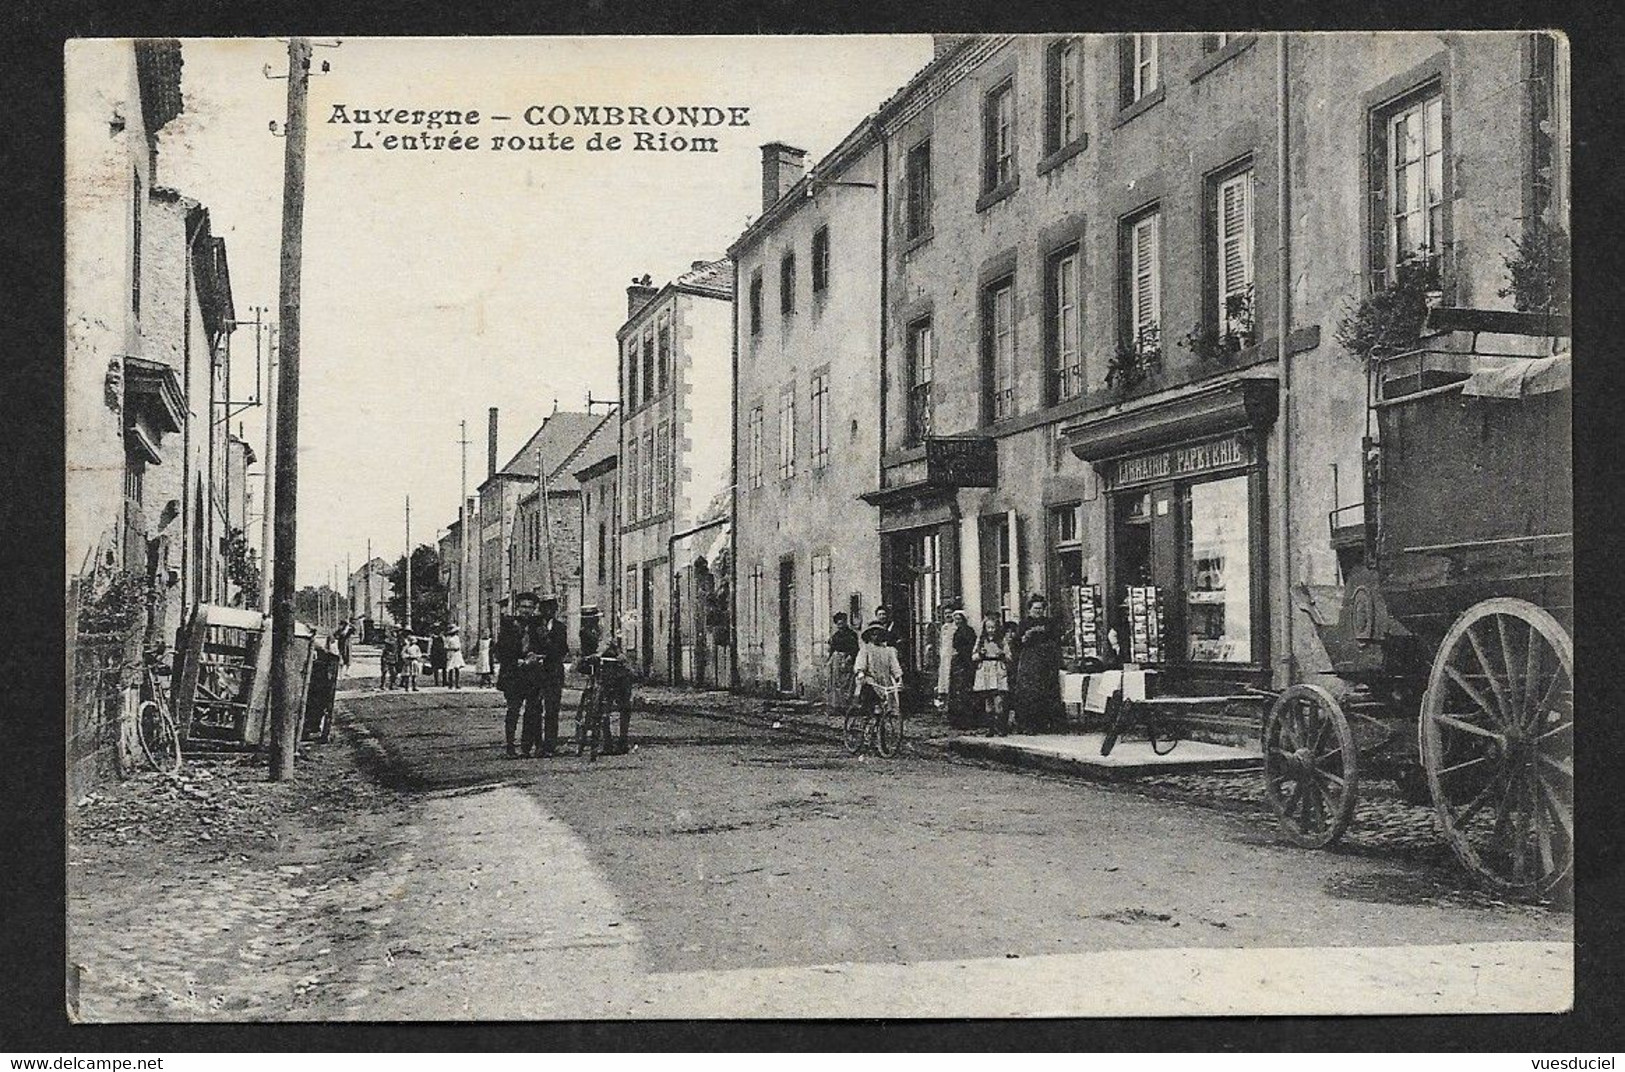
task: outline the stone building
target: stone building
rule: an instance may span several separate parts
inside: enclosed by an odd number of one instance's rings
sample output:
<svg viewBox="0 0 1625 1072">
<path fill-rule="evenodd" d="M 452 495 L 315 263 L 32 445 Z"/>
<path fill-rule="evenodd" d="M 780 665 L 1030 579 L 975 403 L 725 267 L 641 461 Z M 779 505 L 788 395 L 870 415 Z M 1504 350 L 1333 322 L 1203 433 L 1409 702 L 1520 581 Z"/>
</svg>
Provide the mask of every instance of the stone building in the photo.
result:
<svg viewBox="0 0 1625 1072">
<path fill-rule="evenodd" d="M 879 307 L 881 291 L 882 150 L 876 125 L 866 121 L 812 169 L 804 174 L 803 151 L 776 143 L 763 146 L 763 213 L 730 248 L 740 302 L 735 328 L 735 482 L 733 539 L 738 681 L 743 687 L 793 694 L 823 689 L 832 614 L 844 610 L 860 623 L 882 599 L 874 514 L 858 498 L 874 486 L 879 450 Z"/>
<path fill-rule="evenodd" d="M 103 770 L 114 740 L 99 662 L 129 662 L 146 642 L 174 643 L 180 625 L 196 604 L 228 598 L 221 545 L 226 456 L 225 425 L 212 419 L 223 389 L 226 343 L 235 322 L 224 242 L 210 233 L 207 210 L 159 185 L 159 132 L 182 111 L 180 43 L 172 40 L 116 41 L 75 41 L 66 56 L 65 203 L 66 218 L 65 335 L 66 568 L 70 581 L 70 632 L 74 685 L 69 727 L 70 778 L 77 784 Z M 121 577 L 148 587 L 151 599 L 109 618 L 105 607 L 82 648 L 76 642 L 81 608 L 124 592 Z M 114 636 L 112 617 L 131 624 Z"/>
<path fill-rule="evenodd" d="M 495 638 L 500 617 L 516 592 L 552 588 L 568 620 L 572 646 L 577 640 L 576 608 L 569 606 L 579 564 L 580 489 L 571 474 L 573 464 L 588 442 L 612 418 L 603 414 L 554 410 L 505 465 L 497 468 L 497 410 L 491 410 L 487 478 L 479 487 L 476 521 L 480 536 L 479 566 L 480 628 Z M 543 529 L 539 495 L 540 473 L 547 474 L 549 527 Z M 546 550 L 552 546 L 552 578 L 548 577 Z"/>
<path fill-rule="evenodd" d="M 619 630 L 620 614 L 619 465 L 618 418 L 609 424 L 610 434 L 597 433 L 577 460 L 573 475 L 581 490 L 581 502 L 579 540 L 581 565 L 578 604 L 584 615 L 596 614 L 600 638 Z"/>
<path fill-rule="evenodd" d="M 672 540 L 709 521 L 712 504 L 730 485 L 729 439 L 721 432 L 730 426 L 733 271 L 729 261 L 694 261 L 690 270 L 658 289 L 645 280 L 628 288 L 628 318 L 617 333 L 620 394 L 620 556 L 623 572 L 620 591 L 620 632 L 642 677 L 663 682 L 681 676 L 680 635 L 672 629 L 674 600 L 688 600 L 675 579 L 695 564 L 673 559 Z"/>
<path fill-rule="evenodd" d="M 1548 34 L 1490 34 L 969 36 L 941 40 L 934 59 L 843 143 L 849 149 L 871 132 L 880 160 L 878 335 L 871 405 L 842 413 L 875 423 L 879 442 L 858 444 L 843 464 L 877 476 L 861 497 L 876 509 L 839 505 L 774 457 L 774 417 L 786 403 L 770 382 L 818 346 L 802 341 L 799 302 L 773 293 L 810 251 L 814 211 L 787 198 L 740 239 L 737 430 L 740 676 L 757 683 L 805 687 L 774 652 L 798 650 L 800 568 L 766 560 L 809 528 L 851 524 L 837 560 L 878 559 L 881 598 L 897 612 L 916 686 L 932 666 L 932 622 L 950 600 L 976 616 L 1015 616 L 1030 593 L 1045 593 L 1067 626 L 1068 657 L 1079 662 L 1114 638 L 1126 658 L 1162 668 L 1167 689 L 1283 683 L 1326 668 L 1325 653 L 1291 596 L 1298 584 L 1338 584 L 1340 529 L 1359 528 L 1368 364 L 1334 341 L 1342 318 L 1414 262 L 1437 274 L 1434 305 L 1510 310 L 1505 259 L 1539 221 L 1566 227 L 1567 51 Z M 753 511 L 755 498 L 793 534 L 776 538 Z M 1148 590 L 1163 609 L 1160 629 L 1141 629 Z M 810 200 L 867 197 L 861 189 L 816 190 Z M 1447 331 L 1428 345 L 1461 349 L 1472 340 Z M 779 457 L 798 463 L 806 451 L 789 435 Z M 766 325 L 761 339 L 749 327 L 753 303 Z"/>
<path fill-rule="evenodd" d="M 367 642 L 376 642 L 378 631 L 385 627 L 397 624 L 387 604 L 392 588 L 388 575 L 391 565 L 381 557 L 374 557 L 350 574 L 347 581 L 347 599 L 352 614 L 363 618 L 360 637 Z"/>
<path fill-rule="evenodd" d="M 512 533 L 508 542 L 510 594 L 526 591 L 553 594 L 559 601 L 559 616 L 565 621 L 572 650 L 578 650 L 581 600 L 583 491 L 572 472 L 585 456 L 615 442 L 619 425 L 612 413 L 598 414 L 556 412 L 547 419 L 528 445 L 528 464 L 523 450 L 505 470 L 528 475 L 532 485 L 515 502 Z M 537 451 L 547 479 L 538 480 Z"/>
</svg>

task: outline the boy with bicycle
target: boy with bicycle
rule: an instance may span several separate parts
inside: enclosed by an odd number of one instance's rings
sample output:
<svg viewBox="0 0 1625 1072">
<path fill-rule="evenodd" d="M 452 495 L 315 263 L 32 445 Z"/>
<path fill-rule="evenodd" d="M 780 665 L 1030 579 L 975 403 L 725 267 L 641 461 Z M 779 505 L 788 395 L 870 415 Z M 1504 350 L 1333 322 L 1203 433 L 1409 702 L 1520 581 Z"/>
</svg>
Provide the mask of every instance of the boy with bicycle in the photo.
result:
<svg viewBox="0 0 1625 1072">
<path fill-rule="evenodd" d="M 870 623 L 865 629 L 861 637 L 863 644 L 854 661 L 854 696 L 865 711 L 877 710 L 883 700 L 880 689 L 894 693 L 902 686 L 903 672 L 896 648 L 892 644 L 892 634 L 886 624 L 877 620 Z"/>
</svg>

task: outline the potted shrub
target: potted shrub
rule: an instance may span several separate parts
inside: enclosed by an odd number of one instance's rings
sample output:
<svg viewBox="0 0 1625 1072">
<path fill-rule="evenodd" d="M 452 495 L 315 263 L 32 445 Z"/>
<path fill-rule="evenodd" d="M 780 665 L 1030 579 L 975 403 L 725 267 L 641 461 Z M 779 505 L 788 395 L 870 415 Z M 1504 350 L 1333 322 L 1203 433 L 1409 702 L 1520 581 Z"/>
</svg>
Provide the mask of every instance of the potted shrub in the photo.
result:
<svg viewBox="0 0 1625 1072">
<path fill-rule="evenodd" d="M 1153 326 L 1142 329 L 1135 339 L 1120 342 L 1108 362 L 1105 380 L 1107 387 L 1120 386 L 1127 390 L 1132 389 L 1142 383 L 1161 365 L 1162 353 L 1159 328 Z"/>
<path fill-rule="evenodd" d="M 1224 363 L 1234 360 L 1239 353 L 1255 342 L 1253 287 L 1250 283 L 1243 291 L 1226 297 L 1224 323 L 1215 325 L 1198 324 L 1180 340 L 1179 345 L 1203 360 Z"/>
<path fill-rule="evenodd" d="M 1424 254 L 1411 255 L 1399 264 L 1392 281 L 1366 298 L 1339 322 L 1334 336 L 1350 354 L 1364 358 L 1381 358 L 1414 349 L 1423 329 L 1428 308 L 1443 297 L 1437 259 Z"/>
</svg>

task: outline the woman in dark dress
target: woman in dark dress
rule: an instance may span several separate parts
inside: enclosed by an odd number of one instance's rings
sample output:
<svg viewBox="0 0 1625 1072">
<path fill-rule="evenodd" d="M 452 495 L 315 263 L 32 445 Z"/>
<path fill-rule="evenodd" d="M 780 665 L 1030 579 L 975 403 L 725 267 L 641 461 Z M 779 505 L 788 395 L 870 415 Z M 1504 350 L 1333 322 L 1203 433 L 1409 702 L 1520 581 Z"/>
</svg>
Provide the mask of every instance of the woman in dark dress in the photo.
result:
<svg viewBox="0 0 1625 1072">
<path fill-rule="evenodd" d="M 1058 624 L 1048 616 L 1046 597 L 1036 594 L 1029 599 L 1026 613 L 1019 623 L 1011 645 L 1015 657 L 1010 706 L 1018 729 L 1024 732 L 1043 732 L 1062 725 L 1065 711 L 1060 688 L 1062 641 Z"/>
<path fill-rule="evenodd" d="M 951 629 L 951 653 L 949 673 L 948 712 L 951 725 L 961 728 L 972 728 L 978 723 L 978 713 L 973 693 L 975 670 L 973 654 L 976 643 L 976 633 L 969 625 L 964 610 L 955 608 L 952 613 L 946 629 Z"/>
</svg>

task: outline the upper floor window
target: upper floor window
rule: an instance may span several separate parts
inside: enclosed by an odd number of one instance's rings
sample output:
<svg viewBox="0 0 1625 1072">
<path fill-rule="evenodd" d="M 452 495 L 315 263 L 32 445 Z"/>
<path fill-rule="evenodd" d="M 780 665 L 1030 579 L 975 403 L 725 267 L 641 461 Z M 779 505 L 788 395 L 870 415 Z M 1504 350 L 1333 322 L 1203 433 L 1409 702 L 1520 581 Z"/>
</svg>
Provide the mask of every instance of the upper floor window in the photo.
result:
<svg viewBox="0 0 1625 1072">
<path fill-rule="evenodd" d="M 760 269 L 756 269 L 752 275 L 749 286 L 749 329 L 752 336 L 759 335 L 761 331 L 763 307 L 763 282 Z"/>
<path fill-rule="evenodd" d="M 643 369 L 642 373 L 644 393 L 642 398 L 645 402 L 650 401 L 654 397 L 656 384 L 655 379 L 654 337 L 652 329 L 647 329 L 643 337 Z"/>
<path fill-rule="evenodd" d="M 824 292 L 829 284 L 829 230 L 827 225 L 818 227 L 813 233 L 811 245 L 811 276 L 813 293 L 818 294 Z"/>
<path fill-rule="evenodd" d="M 1137 33 L 1124 36 L 1121 45 L 1121 82 L 1120 105 L 1127 107 L 1151 95 L 1160 87 L 1159 52 L 1158 35 Z"/>
<path fill-rule="evenodd" d="M 779 405 L 778 448 L 778 471 L 780 480 L 788 480 L 794 477 L 796 468 L 795 454 L 796 395 L 794 385 L 789 385 L 781 391 Z"/>
<path fill-rule="evenodd" d="M 1384 209 L 1384 234 L 1381 248 L 1374 251 L 1376 285 L 1392 280 L 1399 266 L 1413 260 L 1432 260 L 1441 254 L 1446 243 L 1444 214 L 1445 190 L 1443 99 L 1437 82 L 1378 112 L 1373 127 L 1378 144 L 1374 146 L 1373 161 L 1382 161 L 1382 175 L 1373 192 Z"/>
<path fill-rule="evenodd" d="M 1126 338 L 1137 350 L 1144 351 L 1160 348 L 1161 300 L 1160 271 L 1160 212 L 1154 208 L 1142 213 L 1125 224 L 1124 266 L 1126 270 Z"/>
<path fill-rule="evenodd" d="M 628 406 L 635 406 L 639 398 L 639 351 L 636 337 L 628 341 L 626 349 L 626 398 Z"/>
<path fill-rule="evenodd" d="M 989 419 L 995 421 L 1014 416 L 1016 411 L 1014 390 L 1015 366 L 1014 286 L 1012 278 L 1007 277 L 985 289 L 983 302 L 984 334 L 986 341 L 986 373 L 985 378 L 987 394 L 984 411 Z"/>
<path fill-rule="evenodd" d="M 784 254 L 781 260 L 780 271 L 780 306 L 781 314 L 787 315 L 795 312 L 796 300 L 796 268 L 794 252 Z"/>
<path fill-rule="evenodd" d="M 908 151 L 906 162 L 906 182 L 905 201 L 907 238 L 914 239 L 927 235 L 931 228 L 932 173 L 930 139 L 925 139 Z"/>
<path fill-rule="evenodd" d="M 638 508 L 638 498 L 640 483 L 640 471 L 639 442 L 635 431 L 628 441 L 626 449 L 625 520 L 629 522 L 636 521 L 640 516 Z"/>
<path fill-rule="evenodd" d="M 655 443 L 654 468 L 654 512 L 661 513 L 669 509 L 671 488 L 670 473 L 671 454 L 670 449 L 671 443 L 670 422 L 662 421 L 659 425 Z"/>
<path fill-rule="evenodd" d="M 606 584 L 607 542 L 607 523 L 600 521 L 598 528 L 597 551 L 597 565 L 596 572 L 598 585 Z"/>
<path fill-rule="evenodd" d="M 984 120 L 985 128 L 983 190 L 994 190 L 1012 181 L 1016 176 L 1014 86 L 1012 81 L 1006 81 L 988 93 L 984 103 Z"/>
<path fill-rule="evenodd" d="M 1212 186 L 1212 200 L 1209 209 L 1213 230 L 1213 262 L 1214 302 L 1209 321 L 1217 330 L 1220 337 L 1235 349 L 1250 345 L 1254 334 L 1254 293 L 1253 170 L 1247 166 L 1220 177 Z"/>
<path fill-rule="evenodd" d="M 907 357 L 908 375 L 907 410 L 904 441 L 907 446 L 917 445 L 932 433 L 933 338 L 931 320 L 927 318 L 917 321 L 909 326 L 907 338 Z"/>
<path fill-rule="evenodd" d="M 640 498 L 643 516 L 648 517 L 658 512 L 658 506 L 655 499 L 655 476 L 658 469 L 655 440 L 655 431 L 652 426 L 644 433 L 643 450 L 644 465 L 643 470 L 643 480 Z"/>
<path fill-rule="evenodd" d="M 667 390 L 669 382 L 672 352 L 672 335 L 669 317 L 662 317 L 658 327 L 657 346 L 657 363 L 658 389 L 661 394 Z"/>
<path fill-rule="evenodd" d="M 1203 50 L 1207 53 L 1214 53 L 1222 50 L 1230 44 L 1238 35 L 1227 32 L 1217 32 L 1203 35 Z"/>
<path fill-rule="evenodd" d="M 1067 39 L 1052 44 L 1047 55 L 1048 79 L 1046 136 L 1046 152 L 1055 152 L 1076 142 L 1082 135 L 1081 87 L 1082 47 L 1078 39 Z"/>
<path fill-rule="evenodd" d="M 1084 383 L 1081 350 L 1081 329 L 1080 248 L 1075 244 L 1053 254 L 1048 264 L 1047 297 L 1050 315 L 1049 339 L 1050 401 L 1059 402 L 1076 397 L 1083 392 Z"/>
<path fill-rule="evenodd" d="M 812 468 L 817 470 L 826 468 L 829 462 L 830 444 L 830 415 L 829 410 L 830 376 L 828 371 L 822 371 L 812 376 L 810 398 L 810 420 L 812 431 Z"/>
<path fill-rule="evenodd" d="M 763 434 L 764 412 L 763 406 L 759 404 L 751 409 L 747 422 L 747 475 L 748 487 L 759 488 L 763 486 Z"/>
</svg>

